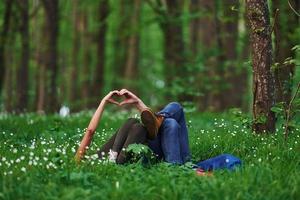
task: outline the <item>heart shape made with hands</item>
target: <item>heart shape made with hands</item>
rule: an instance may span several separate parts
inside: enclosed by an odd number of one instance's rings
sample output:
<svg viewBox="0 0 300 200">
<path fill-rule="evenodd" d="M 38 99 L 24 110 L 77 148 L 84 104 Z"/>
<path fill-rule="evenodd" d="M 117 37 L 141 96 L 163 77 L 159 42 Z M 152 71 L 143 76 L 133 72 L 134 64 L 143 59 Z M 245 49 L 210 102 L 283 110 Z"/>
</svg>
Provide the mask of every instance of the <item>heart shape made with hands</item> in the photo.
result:
<svg viewBox="0 0 300 200">
<path fill-rule="evenodd" d="M 120 94 L 121 93 L 114 93 L 110 98 L 110 99 L 119 104 L 125 100 L 127 98 L 125 96 Z"/>
<path fill-rule="evenodd" d="M 137 97 L 130 92 L 126 91 L 117 91 L 117 92 L 112 94 L 112 95 L 109 99 L 110 102 L 119 106 L 125 105 L 128 104 L 132 104 L 137 103 Z"/>
</svg>

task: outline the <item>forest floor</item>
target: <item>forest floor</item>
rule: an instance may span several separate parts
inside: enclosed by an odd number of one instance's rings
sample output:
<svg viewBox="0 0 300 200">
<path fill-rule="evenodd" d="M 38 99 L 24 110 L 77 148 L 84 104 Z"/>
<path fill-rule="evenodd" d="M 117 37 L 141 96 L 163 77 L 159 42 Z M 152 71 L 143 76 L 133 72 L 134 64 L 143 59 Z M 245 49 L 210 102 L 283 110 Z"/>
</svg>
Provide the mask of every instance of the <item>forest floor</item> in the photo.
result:
<svg viewBox="0 0 300 200">
<path fill-rule="evenodd" d="M 208 113 L 186 115 L 189 129 L 190 145 L 194 161 L 206 159 L 222 153 L 229 153 L 241 158 L 244 166 L 233 172 L 223 170 L 215 171 L 212 176 L 199 176 L 188 166 L 170 166 L 163 162 L 145 167 L 140 163 L 129 164 L 124 166 L 99 162 L 93 155 L 99 146 L 105 142 L 124 121 L 128 117 L 134 115 L 126 112 L 111 114 L 105 113 L 89 151 L 89 158 L 79 166 L 74 163 L 73 157 L 92 114 L 91 112 L 82 112 L 62 119 L 59 115 L 47 116 L 41 116 L 34 114 L 28 114 L 17 116 L 0 114 L 0 199 L 71 199 L 163 199 L 257 199 L 299 199 L 300 195 L 300 130 L 295 130 L 285 142 L 281 127 L 274 135 L 255 135 L 244 125 L 232 115 L 227 113 L 216 114 Z"/>
</svg>

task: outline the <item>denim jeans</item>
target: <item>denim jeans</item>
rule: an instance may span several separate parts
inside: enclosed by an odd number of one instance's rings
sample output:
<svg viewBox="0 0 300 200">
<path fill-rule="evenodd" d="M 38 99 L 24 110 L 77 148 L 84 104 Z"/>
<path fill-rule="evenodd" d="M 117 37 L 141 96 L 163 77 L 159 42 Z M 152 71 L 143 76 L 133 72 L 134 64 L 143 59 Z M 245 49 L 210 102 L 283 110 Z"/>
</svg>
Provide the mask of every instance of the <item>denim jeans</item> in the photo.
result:
<svg viewBox="0 0 300 200">
<path fill-rule="evenodd" d="M 190 154 L 188 136 L 188 132 L 187 128 L 184 114 L 182 106 L 176 102 L 172 102 L 167 105 L 164 109 L 157 113 L 165 117 L 159 130 L 157 137 L 153 140 L 148 140 L 148 144 L 152 151 L 160 157 L 158 158 L 163 158 L 167 162 L 175 164 L 182 164 L 190 160 L 191 157 Z"/>
</svg>

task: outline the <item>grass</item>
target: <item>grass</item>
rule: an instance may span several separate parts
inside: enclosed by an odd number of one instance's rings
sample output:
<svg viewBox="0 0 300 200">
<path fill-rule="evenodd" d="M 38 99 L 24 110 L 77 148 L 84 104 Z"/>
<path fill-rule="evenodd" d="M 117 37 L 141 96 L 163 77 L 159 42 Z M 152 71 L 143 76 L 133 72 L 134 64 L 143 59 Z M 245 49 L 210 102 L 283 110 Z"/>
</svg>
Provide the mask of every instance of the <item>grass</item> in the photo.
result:
<svg viewBox="0 0 300 200">
<path fill-rule="evenodd" d="M 248 199 L 300 199 L 300 131 L 296 130 L 290 134 L 288 141 L 284 141 L 283 132 L 281 128 L 273 135 L 254 135 L 246 127 L 235 121 L 233 116 L 227 113 L 219 114 L 206 113 L 198 114 L 187 114 L 190 141 L 190 145 L 194 161 L 203 160 L 222 153 L 230 153 L 242 159 L 244 166 L 235 172 L 221 171 L 215 171 L 213 177 L 200 177 L 187 166 L 170 166 L 163 162 L 152 166 L 144 167 L 139 163 L 123 166 L 99 162 L 93 154 L 114 132 L 126 118 L 133 115 L 125 112 L 111 114 L 105 113 L 89 151 L 86 161 L 79 166 L 74 163 L 72 159 L 79 142 L 92 114 L 91 112 L 82 112 L 66 118 L 61 118 L 55 115 L 51 116 L 40 116 L 33 114 L 17 116 L 0 114 L 0 199 L 112 199 Z"/>
</svg>

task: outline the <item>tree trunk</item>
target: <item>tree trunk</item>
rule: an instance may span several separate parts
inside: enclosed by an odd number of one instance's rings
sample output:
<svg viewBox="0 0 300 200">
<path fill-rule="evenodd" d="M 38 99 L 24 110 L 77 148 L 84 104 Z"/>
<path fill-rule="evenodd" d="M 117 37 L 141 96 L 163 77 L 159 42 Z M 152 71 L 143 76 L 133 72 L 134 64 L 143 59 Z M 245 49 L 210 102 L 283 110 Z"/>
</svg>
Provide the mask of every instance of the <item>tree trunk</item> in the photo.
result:
<svg viewBox="0 0 300 200">
<path fill-rule="evenodd" d="M 51 112 L 53 112 L 57 111 L 58 107 L 57 86 L 57 73 L 58 69 L 57 58 L 58 47 L 57 46 L 58 38 L 58 34 L 59 26 L 58 28 L 59 20 L 59 6 L 58 8 L 59 1 L 57 0 L 42 0 L 45 9 L 46 19 L 46 28 L 48 35 L 47 33 L 46 46 L 47 47 L 46 54 L 46 59 L 45 63 L 47 72 L 49 73 L 50 84 L 49 92 L 47 92 L 47 95 L 49 99 L 48 109 L 47 110 Z"/>
<path fill-rule="evenodd" d="M 253 73 L 253 115 L 254 119 L 253 126 L 253 130 L 258 133 L 262 133 L 265 131 L 270 132 L 274 132 L 275 128 L 275 116 L 271 109 L 275 102 L 274 89 L 274 79 L 272 75 L 270 70 L 272 62 L 272 48 L 271 33 L 269 13 L 267 0 L 246 0 L 246 5 L 249 28 L 250 28 L 251 44 L 252 57 Z"/>
<path fill-rule="evenodd" d="M 281 2 L 283 1 L 275 0 L 273 2 L 273 10 L 274 16 L 277 9 L 279 9 L 275 21 L 274 33 L 275 35 L 275 71 L 274 70 L 275 78 L 275 94 L 276 102 L 285 102 L 287 106 L 291 100 L 292 82 L 292 78 L 294 74 L 295 68 L 295 63 L 285 64 L 285 60 L 291 58 L 295 58 L 295 53 L 291 50 L 294 46 L 298 44 L 299 38 L 295 37 L 295 27 L 298 27 L 299 25 L 298 17 L 291 10 L 289 6 L 287 1 Z M 295 9 L 297 5 L 297 0 L 289 0 Z"/>
<path fill-rule="evenodd" d="M 95 106 L 97 103 L 97 101 L 101 95 L 104 85 L 104 77 L 105 57 L 105 44 L 106 46 L 105 39 L 106 35 L 107 23 L 106 21 L 109 13 L 109 4 L 108 0 L 101 0 L 99 6 L 99 27 L 97 37 L 97 59 L 98 57 L 96 69 L 94 75 L 93 84 L 92 89 L 93 87 L 93 98 L 94 102 L 91 103 Z"/>
<path fill-rule="evenodd" d="M 219 62 L 222 57 L 220 53 L 215 50 L 218 49 L 222 49 L 221 44 L 222 46 L 220 35 L 220 23 L 217 17 L 217 11 L 216 6 L 217 6 L 215 1 L 198 0 L 199 18 L 196 25 L 197 27 L 197 41 L 199 41 L 199 46 L 198 55 L 200 53 L 204 60 L 204 69 L 203 74 L 198 77 L 200 83 L 199 87 L 201 93 L 204 93 L 204 97 L 200 97 L 199 107 L 202 109 L 210 110 L 214 111 L 221 110 L 222 105 L 222 101 L 220 85 L 219 83 L 221 74 L 220 70 L 222 66 L 219 66 Z"/>
<path fill-rule="evenodd" d="M 183 30 L 182 23 L 183 1 L 177 0 L 166 0 L 166 14 L 163 21 L 160 25 L 163 31 L 164 43 L 164 49 L 165 71 L 165 76 L 166 84 L 167 88 L 171 89 L 177 76 L 178 78 L 179 76 L 184 77 L 186 74 L 184 52 Z M 183 94 L 179 96 L 180 100 L 185 99 Z M 170 97 L 170 94 L 166 94 Z"/>
<path fill-rule="evenodd" d="M 124 76 L 128 82 L 129 83 L 125 83 L 125 87 L 129 88 L 136 91 L 137 87 L 134 83 L 136 84 L 135 77 L 136 79 L 138 71 L 139 43 L 139 29 L 140 13 L 141 1 L 139 0 L 134 0 L 133 5 L 133 9 L 132 13 L 130 17 L 130 26 L 129 24 L 130 29 L 129 38 L 128 36 L 127 55 L 125 65 Z"/>
<path fill-rule="evenodd" d="M 222 75 L 224 84 L 226 86 L 222 92 L 222 110 L 232 107 L 243 107 L 243 94 L 245 94 L 247 85 L 247 77 L 246 70 L 241 66 L 237 66 L 237 50 L 238 28 L 239 14 L 237 10 L 240 10 L 239 1 L 233 0 L 224 0 L 223 3 L 223 19 L 221 19 L 222 31 L 221 30 L 222 38 L 222 48 L 223 60 L 220 61 L 224 64 L 224 74 Z"/>
<path fill-rule="evenodd" d="M 43 44 L 44 38 L 47 34 L 46 25 L 45 27 L 44 19 L 40 24 L 39 21 L 39 17 L 41 16 L 37 16 L 32 19 L 33 26 L 34 26 L 38 28 L 38 30 L 34 32 L 34 34 L 32 37 L 33 43 L 37 44 L 36 47 L 34 55 L 34 59 L 36 63 L 37 68 L 36 69 L 36 73 L 35 78 L 36 82 L 35 93 L 36 93 L 34 103 L 35 107 L 36 105 L 36 110 L 38 114 L 44 114 L 45 110 L 46 102 L 46 84 L 47 80 L 45 66 L 45 45 L 37 45 L 39 44 Z"/>
<path fill-rule="evenodd" d="M 89 104 L 90 106 L 92 104 L 90 100 L 91 96 L 89 95 L 93 94 L 91 92 L 90 70 L 91 60 L 91 53 L 89 48 L 84 48 L 83 51 L 83 62 L 82 75 L 82 79 L 81 96 L 83 100 L 83 107 L 85 108 L 89 108 Z M 91 45 L 91 41 L 89 35 L 90 35 L 88 31 L 89 27 L 88 26 L 88 19 L 86 14 L 84 13 L 82 13 L 80 21 L 81 19 L 82 23 L 82 31 L 83 33 L 82 46 L 87 47 Z"/>
<path fill-rule="evenodd" d="M 6 42 L 8 37 L 8 33 L 9 33 L 12 14 L 12 9 L 14 1 L 15 0 L 6 0 L 5 3 L 5 10 L 3 18 L 3 29 L 1 30 L 0 41 L 0 82 L 0 97 L 1 97 L 3 86 L 4 81 L 6 72 L 5 59 L 5 50 Z"/>
<path fill-rule="evenodd" d="M 200 1 L 198 0 L 191 0 L 190 5 L 190 12 L 193 16 L 193 19 L 191 20 L 189 30 L 190 28 L 190 41 L 189 46 L 190 44 L 190 50 L 192 54 L 192 58 L 193 62 L 195 62 L 197 57 L 198 57 L 199 47 L 199 31 L 198 33 L 199 25 L 199 17 L 200 13 L 199 11 L 200 5 Z"/>
<path fill-rule="evenodd" d="M 30 49 L 29 43 L 30 39 L 29 38 L 29 4 L 28 0 L 21 0 L 23 1 L 18 1 L 20 13 L 21 21 L 20 25 L 21 41 L 22 50 L 21 51 L 21 60 L 19 68 L 18 66 L 17 79 L 17 96 L 16 111 L 18 112 L 22 112 L 27 108 L 28 104 L 28 92 L 29 88 L 28 79 L 29 55 Z"/>
<path fill-rule="evenodd" d="M 70 82 L 71 80 L 70 87 L 70 98 L 69 96 L 70 104 L 73 105 L 77 105 L 76 101 L 80 100 L 79 99 L 78 88 L 79 83 L 78 76 L 78 72 L 79 64 L 78 64 L 80 48 L 80 36 L 81 14 L 79 10 L 78 9 L 78 4 L 79 4 L 78 0 L 74 0 L 72 1 L 73 7 L 72 14 L 73 32 L 73 36 L 72 41 L 73 39 L 72 58 L 71 73 Z M 76 106 L 75 107 L 73 106 L 72 110 L 76 110 Z"/>
<path fill-rule="evenodd" d="M 5 74 L 4 87 L 5 95 L 3 95 L 4 103 L 4 107 L 5 111 L 11 113 L 13 110 L 13 92 L 14 94 L 13 87 L 13 64 L 12 62 L 13 58 L 12 54 L 8 54 L 7 57 L 8 58 L 7 65 L 11 67 L 6 68 L 8 69 L 6 71 L 5 69 Z"/>
<path fill-rule="evenodd" d="M 119 10 L 118 14 L 120 18 L 118 22 L 117 29 L 117 33 L 115 37 L 114 46 L 114 72 L 119 78 L 113 81 L 113 87 L 118 88 L 122 87 L 126 87 L 132 90 L 138 89 L 135 86 L 136 82 L 133 81 L 136 76 L 138 72 L 138 68 L 139 46 L 139 36 L 140 10 L 142 1 L 138 0 L 121 0 L 119 6 Z"/>
</svg>

